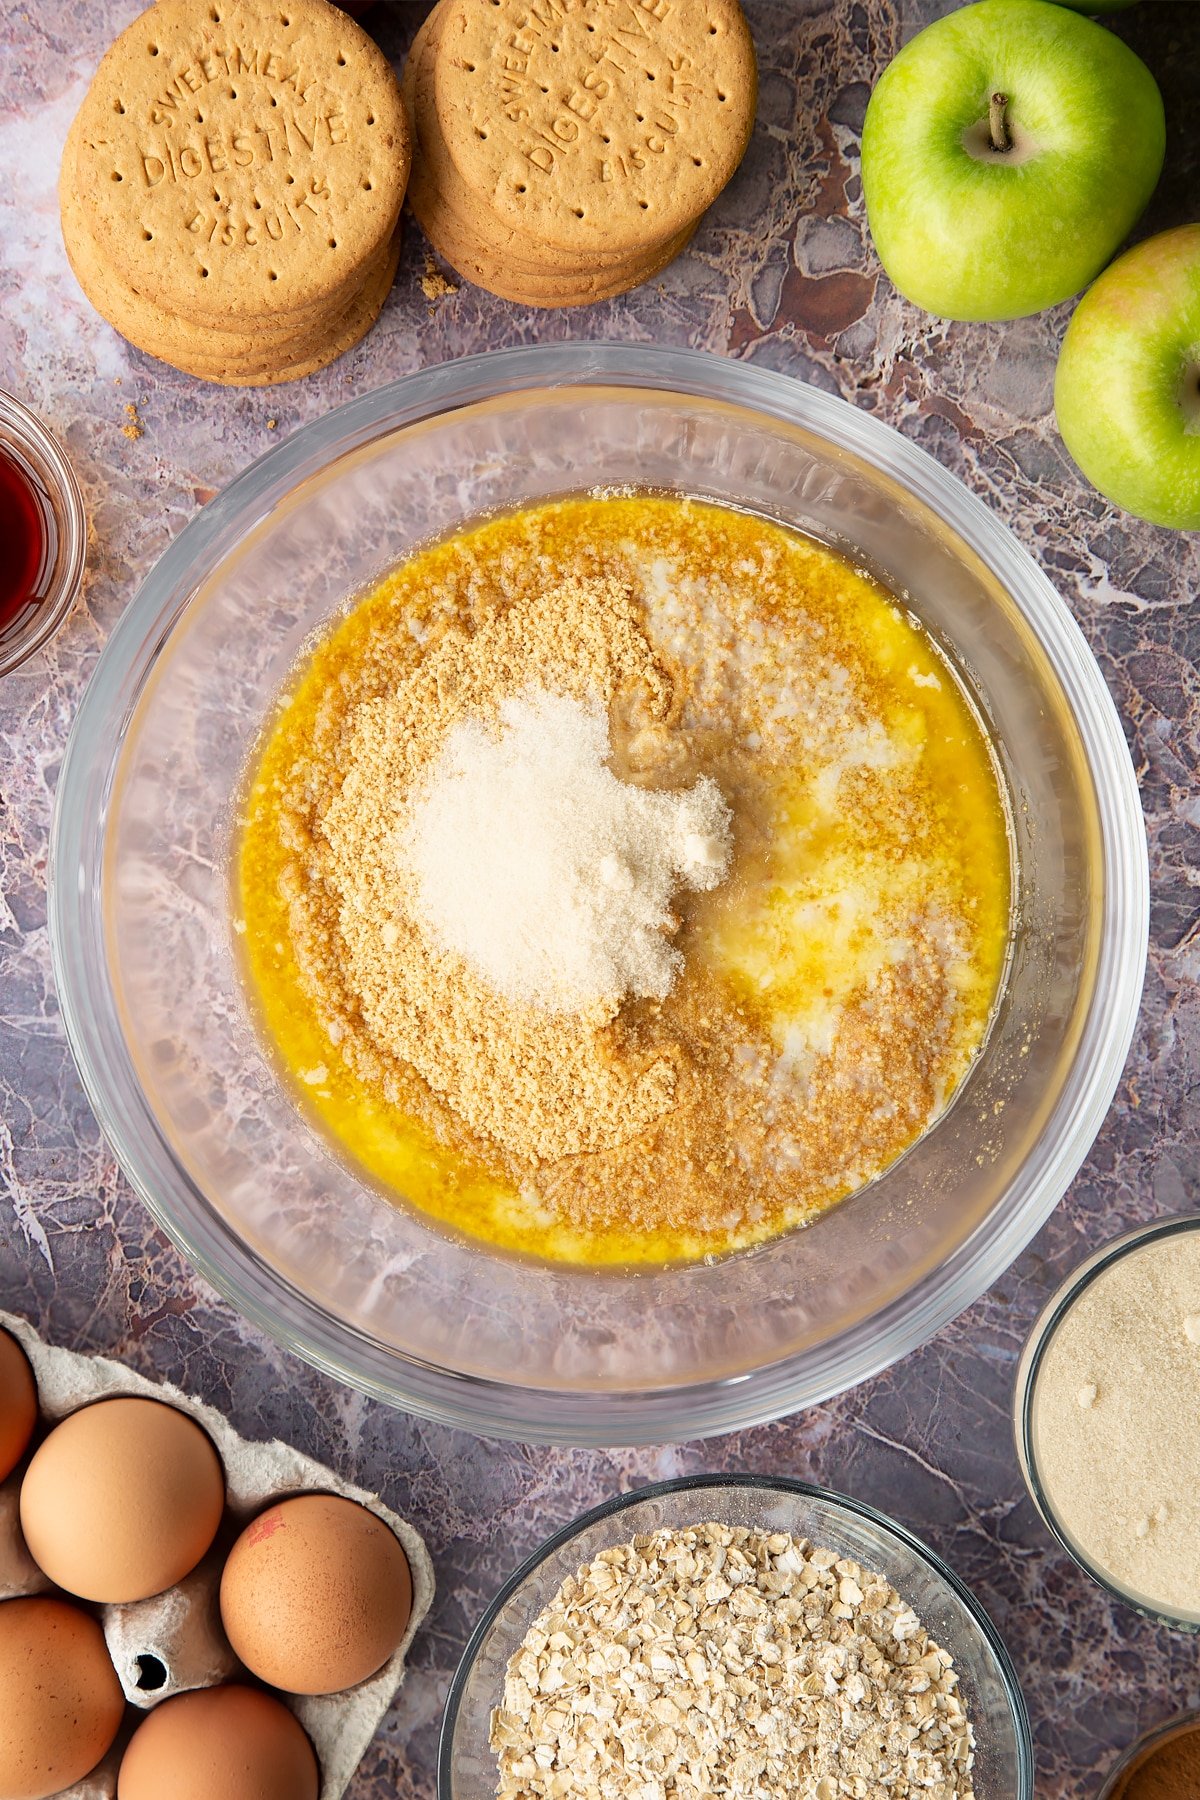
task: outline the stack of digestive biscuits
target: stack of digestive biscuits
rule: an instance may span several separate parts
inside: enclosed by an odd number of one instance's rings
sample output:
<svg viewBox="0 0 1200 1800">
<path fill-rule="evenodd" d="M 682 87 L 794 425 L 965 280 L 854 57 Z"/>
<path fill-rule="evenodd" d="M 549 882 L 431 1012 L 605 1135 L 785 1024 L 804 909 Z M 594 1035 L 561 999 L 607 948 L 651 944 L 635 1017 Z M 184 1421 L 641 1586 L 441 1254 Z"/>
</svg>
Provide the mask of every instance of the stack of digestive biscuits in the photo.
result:
<svg viewBox="0 0 1200 1800">
<path fill-rule="evenodd" d="M 753 43 L 737 0 L 440 0 L 416 36 L 402 84 L 412 126 L 413 166 L 409 197 L 413 213 L 436 251 L 466 279 L 518 304 L 547 307 L 587 304 L 623 293 L 659 272 L 689 242 L 702 214 L 727 184 L 744 154 L 754 120 L 757 85 Z"/>
<path fill-rule="evenodd" d="M 137 348 L 199 378 L 235 385 L 265 385 L 311 374 L 351 348 L 375 323 L 394 278 L 399 250 L 399 219 L 411 161 L 407 118 L 392 68 L 374 42 L 341 9 L 319 0 L 160 0 L 127 27 L 103 58 L 64 145 L 59 188 L 64 243 L 77 278 L 94 307 Z"/>
</svg>

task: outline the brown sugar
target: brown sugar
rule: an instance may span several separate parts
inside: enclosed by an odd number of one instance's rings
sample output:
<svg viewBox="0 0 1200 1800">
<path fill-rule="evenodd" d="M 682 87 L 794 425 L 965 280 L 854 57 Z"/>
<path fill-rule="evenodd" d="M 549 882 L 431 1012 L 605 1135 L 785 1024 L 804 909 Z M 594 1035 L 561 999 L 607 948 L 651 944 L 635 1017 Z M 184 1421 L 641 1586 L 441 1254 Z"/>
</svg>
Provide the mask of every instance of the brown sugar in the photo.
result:
<svg viewBox="0 0 1200 1800">
<path fill-rule="evenodd" d="M 1112 1800 L 1195 1800 L 1200 1794 L 1200 1727 L 1193 1725 L 1161 1742 L 1126 1772 L 1113 1793 Z"/>
</svg>

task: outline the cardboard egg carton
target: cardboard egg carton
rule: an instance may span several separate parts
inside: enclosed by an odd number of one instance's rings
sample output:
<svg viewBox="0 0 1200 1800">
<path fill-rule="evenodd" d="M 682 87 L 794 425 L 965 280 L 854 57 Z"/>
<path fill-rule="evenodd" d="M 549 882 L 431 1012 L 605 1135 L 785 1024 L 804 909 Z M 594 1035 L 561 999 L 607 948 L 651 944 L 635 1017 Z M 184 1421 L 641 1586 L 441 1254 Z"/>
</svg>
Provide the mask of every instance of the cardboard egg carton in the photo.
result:
<svg viewBox="0 0 1200 1800">
<path fill-rule="evenodd" d="M 220 1412 L 168 1384 L 156 1384 L 117 1363 L 45 1344 L 25 1321 L 0 1310 L 0 1323 L 23 1347 L 36 1376 L 41 1420 L 46 1427 L 91 1402 L 120 1396 L 164 1401 L 193 1417 L 209 1436 L 223 1461 L 226 1483 L 226 1517 L 212 1550 L 184 1582 L 149 1601 L 96 1608 L 128 1704 L 144 1713 L 176 1693 L 249 1678 L 224 1638 L 219 1615 L 219 1585 L 225 1557 L 239 1531 L 271 1503 L 305 1492 L 334 1493 L 369 1508 L 391 1528 L 403 1547 L 412 1572 L 413 1610 L 403 1641 L 377 1675 L 345 1692 L 322 1696 L 295 1696 L 273 1690 L 296 1715 L 313 1744 L 321 1772 L 320 1800 L 340 1800 L 403 1681 L 407 1651 L 432 1602 L 435 1581 L 427 1548 L 417 1531 L 373 1495 L 349 1483 L 328 1468 L 278 1441 L 264 1444 L 243 1439 Z M 20 1469 L 0 1489 L 0 1600 L 54 1591 L 29 1556 L 20 1533 L 18 1506 Z M 107 1759 L 83 1781 L 64 1791 L 61 1800 L 115 1800 L 119 1757 L 129 1734 L 128 1723 Z"/>
</svg>

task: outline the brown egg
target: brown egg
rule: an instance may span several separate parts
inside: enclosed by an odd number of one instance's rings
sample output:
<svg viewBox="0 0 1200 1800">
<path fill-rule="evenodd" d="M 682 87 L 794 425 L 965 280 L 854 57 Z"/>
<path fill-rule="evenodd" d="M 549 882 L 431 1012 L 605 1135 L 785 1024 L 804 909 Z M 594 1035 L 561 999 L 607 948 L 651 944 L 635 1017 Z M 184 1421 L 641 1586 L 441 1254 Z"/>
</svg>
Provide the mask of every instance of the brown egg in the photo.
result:
<svg viewBox="0 0 1200 1800">
<path fill-rule="evenodd" d="M 318 1494 L 289 1499 L 255 1518 L 235 1543 L 224 1569 L 220 1597 L 222 1621 L 233 1650 L 252 1672 L 273 1686 L 299 1694 L 335 1693 L 374 1675 L 399 1646 L 413 1609 L 411 1574 L 405 1552 L 386 1523 L 364 1507 L 340 1497 Z"/>
<path fill-rule="evenodd" d="M 5 1800 L 44 1800 L 86 1776 L 104 1756 L 115 1738 L 124 1714 L 124 1699 L 98 1623 L 80 1609 L 56 1599 L 39 1597 L 9 1600 L 0 1605 L 0 1795 Z"/>
<path fill-rule="evenodd" d="M 189 1416 L 164 1403 L 141 1398 L 119 1398 L 96 1403 L 68 1416 L 54 1428 L 37 1450 L 26 1473 L 21 1492 L 21 1523 L 30 1552 L 43 1571 L 64 1590 L 94 1602 L 134 1602 L 159 1593 L 188 1575 L 209 1549 L 224 1511 L 224 1478 L 219 1458 L 208 1437 Z"/>
<path fill-rule="evenodd" d="M 37 1394 L 32 1370 L 22 1348 L 9 1333 L 0 1330 L 0 1482 L 10 1473 L 25 1453 L 37 1420 Z"/>
<path fill-rule="evenodd" d="M 180 1694 L 156 1707 L 130 1740 L 119 1769 L 117 1800 L 318 1800 L 319 1774 L 313 1748 L 295 1716 L 276 1698 L 243 1686 L 231 1685 Z"/>
</svg>

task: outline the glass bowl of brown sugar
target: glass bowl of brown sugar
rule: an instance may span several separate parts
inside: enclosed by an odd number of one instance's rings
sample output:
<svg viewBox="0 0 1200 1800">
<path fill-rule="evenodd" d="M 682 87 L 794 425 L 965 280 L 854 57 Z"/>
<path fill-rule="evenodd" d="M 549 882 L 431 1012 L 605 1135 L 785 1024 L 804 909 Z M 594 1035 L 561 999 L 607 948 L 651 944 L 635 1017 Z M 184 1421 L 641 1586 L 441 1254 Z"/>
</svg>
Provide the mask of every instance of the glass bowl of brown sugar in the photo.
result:
<svg viewBox="0 0 1200 1800">
<path fill-rule="evenodd" d="M 423 371 L 318 419 L 245 472 L 174 541 L 120 621 L 80 707 L 60 782 L 53 845 L 51 932 L 65 1023 L 91 1101 L 126 1174 L 164 1229 L 207 1279 L 262 1329 L 341 1380 L 399 1406 L 482 1434 L 575 1443 L 652 1442 L 733 1430 L 810 1405 L 877 1372 L 927 1339 L 999 1276 L 1048 1216 L 1087 1153 L 1115 1091 L 1137 1014 L 1148 924 L 1147 856 L 1136 784 L 1117 711 L 1068 607 L 998 517 L 920 450 L 862 410 L 767 369 L 686 351 L 580 344 L 496 352 Z M 731 1255 L 602 1267 L 503 1252 L 383 1188 L 311 1119 L 246 1003 L 235 876 L 246 768 L 302 657 L 360 597 L 432 541 L 545 500 L 600 492 L 680 494 L 773 522 L 827 546 L 880 583 L 952 664 L 992 748 L 1011 823 L 1013 906 L 1007 964 L 984 1044 L 946 1107 L 903 1156 L 810 1224 Z"/>
<path fill-rule="evenodd" d="M 1100 1790 L 1097 1800 L 1191 1800 L 1200 1790 L 1200 1714 L 1191 1713 L 1178 1716 L 1150 1730 L 1132 1744 L 1120 1758 Z"/>
</svg>

